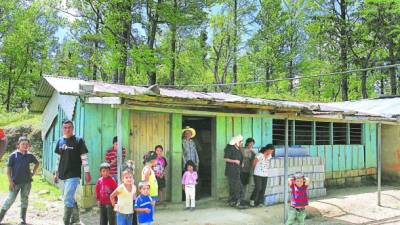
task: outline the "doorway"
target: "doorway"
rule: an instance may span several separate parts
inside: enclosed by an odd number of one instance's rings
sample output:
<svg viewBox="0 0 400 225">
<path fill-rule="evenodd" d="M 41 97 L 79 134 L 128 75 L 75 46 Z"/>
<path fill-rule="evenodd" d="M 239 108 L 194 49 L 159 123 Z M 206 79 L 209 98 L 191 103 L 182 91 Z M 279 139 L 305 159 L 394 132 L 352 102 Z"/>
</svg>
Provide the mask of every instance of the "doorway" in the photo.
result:
<svg viewBox="0 0 400 225">
<path fill-rule="evenodd" d="M 202 198 L 211 197 L 212 183 L 212 176 L 211 178 L 212 170 L 212 149 L 214 145 L 214 138 L 212 126 L 214 119 L 210 117 L 202 117 L 188 116 L 184 116 L 182 120 L 182 127 L 190 126 L 196 130 L 196 136 L 193 138 L 197 146 L 197 150 L 200 162 L 198 170 L 198 184 L 196 188 L 196 198 Z"/>
</svg>

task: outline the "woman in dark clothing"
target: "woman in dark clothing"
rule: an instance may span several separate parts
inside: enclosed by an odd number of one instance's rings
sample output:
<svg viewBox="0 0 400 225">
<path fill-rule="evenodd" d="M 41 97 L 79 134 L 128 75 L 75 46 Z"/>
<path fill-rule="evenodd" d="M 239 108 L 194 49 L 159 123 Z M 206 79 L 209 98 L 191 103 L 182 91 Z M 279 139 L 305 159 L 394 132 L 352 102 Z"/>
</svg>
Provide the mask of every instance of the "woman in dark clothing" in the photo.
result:
<svg viewBox="0 0 400 225">
<path fill-rule="evenodd" d="M 247 138 L 245 143 L 245 147 L 241 149 L 243 157 L 243 162 L 241 170 L 241 181 L 243 186 L 245 186 L 249 184 L 251 169 L 252 171 L 252 162 L 254 158 L 255 154 L 253 151 L 253 147 L 255 143 L 255 140 L 252 138 Z"/>
<path fill-rule="evenodd" d="M 243 157 L 240 148 L 243 142 L 243 136 L 239 135 L 232 138 L 230 142 L 226 147 L 224 151 L 224 161 L 226 162 L 225 175 L 228 179 L 229 183 L 229 190 L 230 196 L 229 201 L 229 205 L 233 207 L 243 208 L 245 207 L 241 204 L 241 200 L 243 200 L 244 196 L 243 186 L 241 182 L 240 177 L 241 166 L 243 161 Z"/>
</svg>

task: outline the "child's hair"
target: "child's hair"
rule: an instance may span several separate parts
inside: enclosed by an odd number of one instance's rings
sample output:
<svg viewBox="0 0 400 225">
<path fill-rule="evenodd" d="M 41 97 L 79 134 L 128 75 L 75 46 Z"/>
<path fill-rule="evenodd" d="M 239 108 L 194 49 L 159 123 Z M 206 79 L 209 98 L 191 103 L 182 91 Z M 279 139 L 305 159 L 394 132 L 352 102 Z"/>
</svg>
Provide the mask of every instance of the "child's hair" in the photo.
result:
<svg viewBox="0 0 400 225">
<path fill-rule="evenodd" d="M 134 161 L 132 160 L 128 160 L 124 163 L 123 168 L 124 172 L 126 170 L 130 171 L 132 174 L 133 175 L 134 175 L 135 165 Z"/>
<path fill-rule="evenodd" d="M 304 179 L 304 174 L 300 172 L 296 172 L 296 173 L 292 175 L 292 177 L 294 180 L 299 179 Z"/>
<path fill-rule="evenodd" d="M 267 144 L 267 145 L 263 147 L 259 150 L 259 154 L 260 153 L 264 154 L 267 150 L 273 150 L 274 152 L 275 148 L 272 144 Z"/>
<path fill-rule="evenodd" d="M 132 171 L 128 170 L 124 170 L 121 174 L 122 178 L 123 177 L 128 174 L 132 176 L 133 176 L 133 175 Z"/>
<path fill-rule="evenodd" d="M 156 145 L 154 149 L 155 152 L 157 149 L 158 148 L 160 148 L 162 152 L 163 150 L 163 146 L 161 145 Z"/>
<path fill-rule="evenodd" d="M 101 163 L 99 168 L 100 172 L 102 169 L 110 169 L 110 167 L 111 167 L 109 163 L 105 162 L 103 163 Z"/>
<path fill-rule="evenodd" d="M 145 165 L 146 163 L 152 161 L 150 160 L 155 160 L 157 157 L 157 155 L 155 151 L 150 151 L 144 155 L 143 158 L 143 164 Z"/>
<path fill-rule="evenodd" d="M 118 139 L 118 137 L 116 135 L 113 139 L 113 144 L 116 143 L 117 143 Z"/>
<path fill-rule="evenodd" d="M 31 143 L 29 139 L 25 136 L 21 136 L 20 138 L 19 136 L 18 143 L 19 144 L 22 142 L 28 142 L 30 144 Z"/>
<path fill-rule="evenodd" d="M 191 160 L 188 160 L 186 163 L 185 168 L 186 172 L 188 170 L 188 166 L 192 166 L 194 171 L 196 171 L 196 167 L 195 163 Z"/>
<path fill-rule="evenodd" d="M 254 139 L 250 137 L 251 138 L 247 138 L 245 142 L 245 146 L 246 148 L 249 144 L 249 143 L 253 142 L 255 145 L 255 140 Z"/>
<path fill-rule="evenodd" d="M 139 185 L 139 190 L 146 186 L 150 187 L 150 186 L 149 182 L 145 181 L 141 181 L 140 183 L 139 181 L 138 187 Z"/>
</svg>

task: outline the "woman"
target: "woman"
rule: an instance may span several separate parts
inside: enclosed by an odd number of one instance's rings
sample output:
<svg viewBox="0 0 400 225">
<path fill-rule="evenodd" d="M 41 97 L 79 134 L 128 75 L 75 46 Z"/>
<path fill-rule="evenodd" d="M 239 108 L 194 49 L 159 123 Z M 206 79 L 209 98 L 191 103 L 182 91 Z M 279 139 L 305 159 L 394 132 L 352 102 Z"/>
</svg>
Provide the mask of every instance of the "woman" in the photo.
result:
<svg viewBox="0 0 400 225">
<path fill-rule="evenodd" d="M 255 143 L 255 140 L 252 138 L 247 138 L 245 143 L 245 147 L 241 149 L 243 157 L 243 162 L 241 170 L 241 176 L 240 174 L 242 185 L 245 186 L 249 184 L 250 177 L 250 173 L 252 169 L 252 162 L 254 158 L 255 155 L 253 151 L 253 147 Z"/>
<path fill-rule="evenodd" d="M 257 206 L 264 202 L 264 195 L 267 183 L 267 177 L 268 173 L 267 172 L 270 165 L 270 159 L 272 156 L 272 154 L 275 149 L 273 145 L 269 144 L 264 147 L 261 148 L 259 152 L 256 156 L 253 162 L 254 172 L 254 177 L 253 175 L 255 187 L 251 196 L 250 200 L 250 206 L 256 207 Z"/>
<path fill-rule="evenodd" d="M 166 170 L 167 164 L 168 166 L 167 160 L 163 155 L 163 149 L 162 145 L 158 145 L 155 147 L 155 151 L 157 155 L 156 162 L 156 164 L 153 169 L 154 170 L 158 185 L 158 202 L 159 204 L 163 204 L 164 198 L 164 189 L 166 185 L 165 174 L 166 176 Z"/>
<path fill-rule="evenodd" d="M 144 166 L 142 172 L 142 181 L 144 181 L 148 182 L 150 186 L 149 193 L 153 201 L 153 205 L 157 201 L 158 195 L 158 185 L 157 181 L 153 168 L 156 164 L 157 154 L 153 151 L 149 151 L 144 157 Z"/>
<path fill-rule="evenodd" d="M 229 183 L 229 192 L 230 194 L 229 205 L 233 207 L 244 208 L 241 201 L 243 200 L 244 196 L 243 186 L 241 182 L 240 177 L 241 166 L 243 161 L 243 157 L 240 148 L 243 142 L 243 137 L 240 135 L 236 135 L 238 136 L 233 137 L 229 143 L 226 147 L 224 151 L 224 161 L 226 162 L 225 175 L 228 179 Z"/>
</svg>

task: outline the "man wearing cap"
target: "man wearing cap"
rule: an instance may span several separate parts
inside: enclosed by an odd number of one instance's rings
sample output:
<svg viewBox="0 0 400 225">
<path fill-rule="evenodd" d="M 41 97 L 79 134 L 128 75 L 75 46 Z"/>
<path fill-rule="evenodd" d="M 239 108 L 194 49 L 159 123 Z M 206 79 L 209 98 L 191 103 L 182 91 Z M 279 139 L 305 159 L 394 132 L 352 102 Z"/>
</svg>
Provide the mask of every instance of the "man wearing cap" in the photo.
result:
<svg viewBox="0 0 400 225">
<path fill-rule="evenodd" d="M 244 196 L 244 191 L 243 186 L 241 182 L 240 176 L 241 166 L 243 161 L 243 157 L 240 148 L 243 142 L 243 138 L 241 135 L 234 136 L 226 147 L 224 151 L 224 161 L 226 162 L 225 175 L 228 179 L 229 185 L 229 206 L 240 208 L 238 209 L 246 208 L 242 203 Z"/>
<path fill-rule="evenodd" d="M 7 144 L 7 141 L 4 130 L 1 127 L 0 130 L 0 161 L 3 155 L 4 155 Z"/>
<path fill-rule="evenodd" d="M 192 128 L 188 126 L 186 128 L 182 130 L 183 134 L 182 146 L 183 150 L 183 165 L 186 165 L 187 161 L 191 160 L 195 163 L 197 168 L 199 168 L 199 160 L 196 143 L 194 142 L 192 138 L 194 138 L 196 134 L 196 131 Z"/>
</svg>

